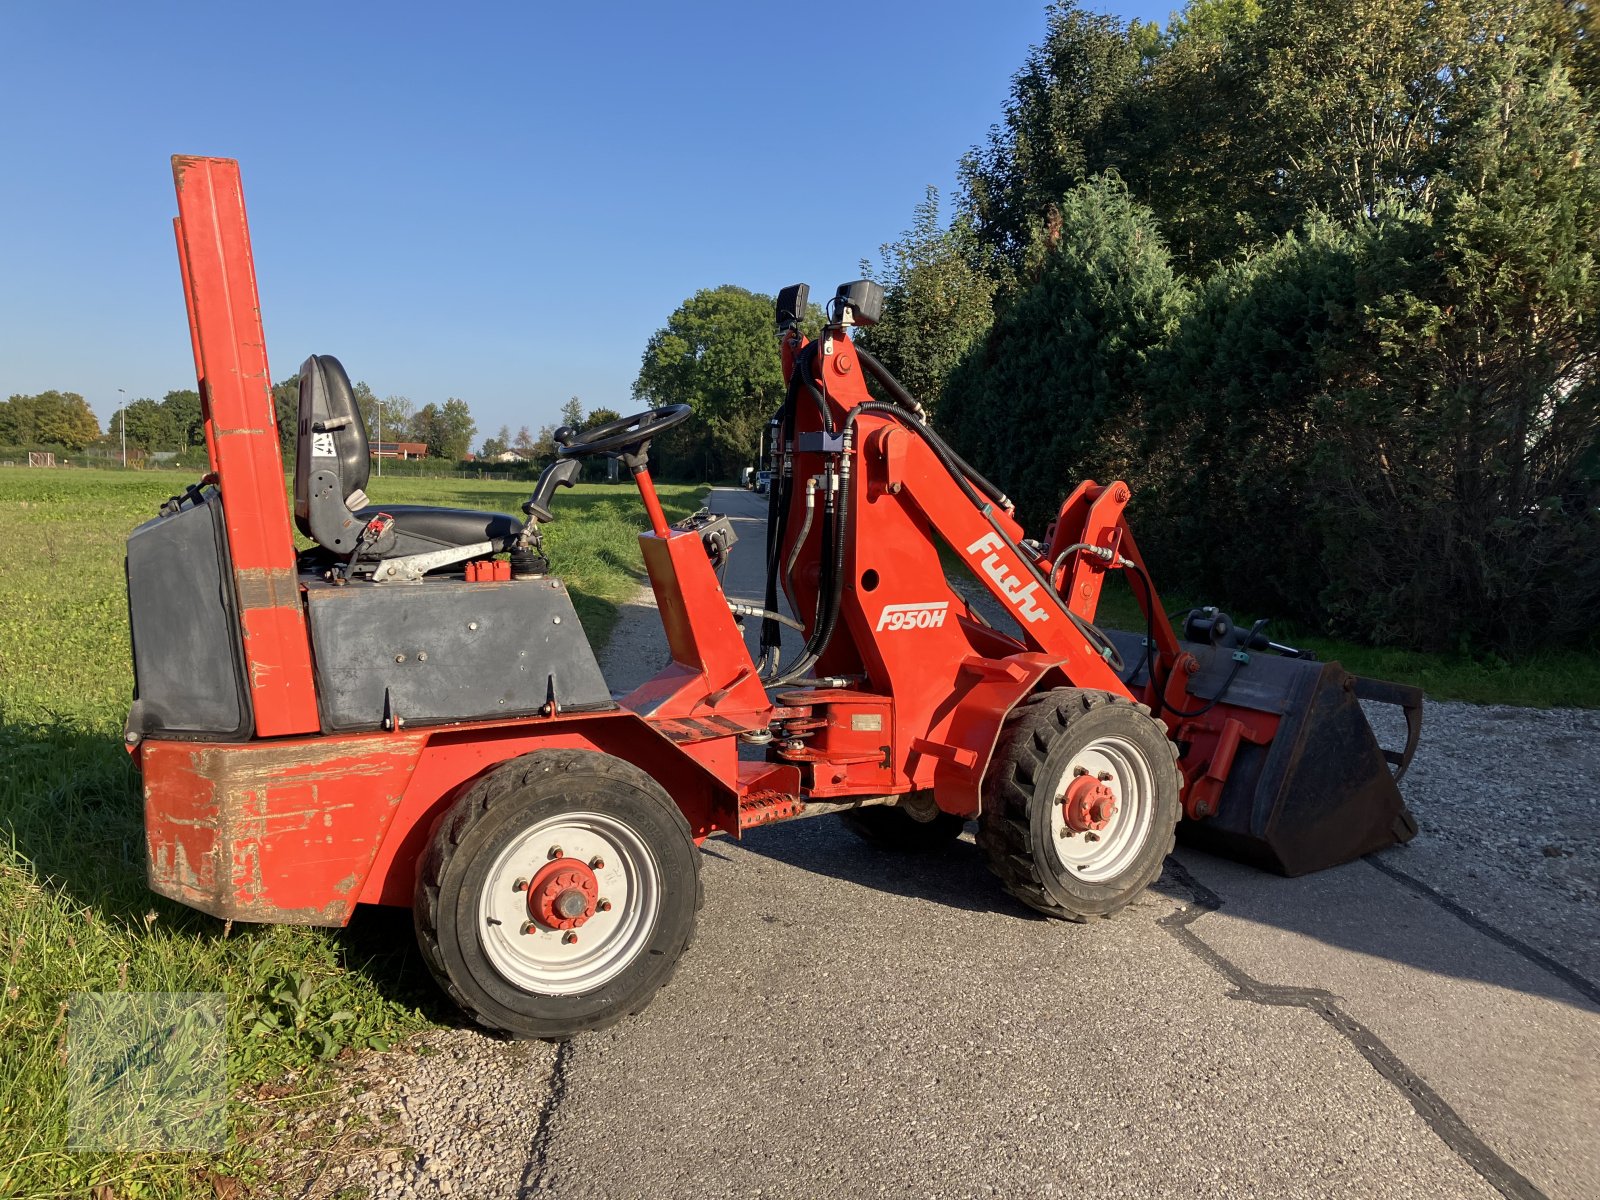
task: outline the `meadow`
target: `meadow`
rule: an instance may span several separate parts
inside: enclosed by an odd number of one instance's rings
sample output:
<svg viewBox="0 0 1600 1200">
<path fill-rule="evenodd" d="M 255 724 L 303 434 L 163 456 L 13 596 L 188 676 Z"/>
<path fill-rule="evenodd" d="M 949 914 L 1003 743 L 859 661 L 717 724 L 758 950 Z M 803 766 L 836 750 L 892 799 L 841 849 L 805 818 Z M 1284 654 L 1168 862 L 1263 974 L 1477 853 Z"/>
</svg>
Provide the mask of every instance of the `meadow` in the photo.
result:
<svg viewBox="0 0 1600 1200">
<path fill-rule="evenodd" d="M 9 914 L 0 945 L 0 1196 L 114 1196 L 120 1198 L 231 1195 L 241 1183 L 271 1192 L 276 1161 L 264 1151 L 290 1112 L 323 1096 L 328 1061 L 347 1051 L 381 1049 L 433 1023 L 457 1020 L 416 957 L 408 913 L 364 909 L 345 931 L 221 924 L 146 890 L 139 777 L 121 746 L 121 727 L 133 691 L 122 566 L 126 536 L 185 482 L 177 473 L 0 469 L 0 908 Z M 221 992 L 225 994 L 230 1140 L 220 1154 L 69 1152 L 68 1008 L 73 992 Z M 631 485 L 590 484 L 559 493 L 545 540 L 556 571 L 569 581 L 586 632 L 602 645 L 624 601 L 644 580 L 635 537 L 646 519 Z M 368 487 L 373 500 L 517 511 L 532 484 L 451 479 L 385 478 Z M 702 488 L 662 484 L 663 505 L 673 519 L 695 510 Z"/>
</svg>

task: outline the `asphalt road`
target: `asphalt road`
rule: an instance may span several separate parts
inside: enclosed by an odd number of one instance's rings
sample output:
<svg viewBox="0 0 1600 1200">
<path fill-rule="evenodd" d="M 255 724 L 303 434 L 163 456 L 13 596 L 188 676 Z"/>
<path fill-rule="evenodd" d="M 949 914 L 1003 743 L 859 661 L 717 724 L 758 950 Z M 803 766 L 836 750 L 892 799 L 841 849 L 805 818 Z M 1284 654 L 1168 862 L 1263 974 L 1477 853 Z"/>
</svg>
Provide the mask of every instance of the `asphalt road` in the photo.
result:
<svg viewBox="0 0 1600 1200">
<path fill-rule="evenodd" d="M 1082 927 L 1043 920 L 1010 899 L 984 869 L 969 835 L 946 854 L 927 860 L 873 852 L 828 817 L 706 843 L 701 931 L 674 980 L 641 1016 L 558 1047 L 502 1043 L 465 1028 L 432 1035 L 425 1056 L 375 1055 L 351 1074 L 365 1092 L 346 1108 L 376 1120 L 384 1145 L 320 1164 L 309 1193 L 328 1196 L 353 1183 L 376 1195 L 635 1197 L 785 1196 L 1360 1197 L 1600 1197 L 1600 989 L 1594 984 L 1594 890 L 1580 878 L 1514 882 L 1488 830 L 1481 853 L 1444 836 L 1462 781 L 1456 771 L 1484 746 L 1465 711 L 1451 734 L 1427 730 L 1416 770 L 1429 798 L 1418 843 L 1306 879 L 1282 880 L 1184 849 L 1150 893 L 1114 919 Z M 1587 714 L 1519 714 L 1519 771 L 1568 771 L 1551 819 L 1581 828 L 1570 804 L 1595 804 L 1597 726 Z M 625 688 L 657 668 L 663 646 L 652 612 L 627 615 L 606 657 L 613 688 Z M 759 595 L 762 500 L 719 489 L 712 506 L 740 518 L 728 593 Z"/>
</svg>

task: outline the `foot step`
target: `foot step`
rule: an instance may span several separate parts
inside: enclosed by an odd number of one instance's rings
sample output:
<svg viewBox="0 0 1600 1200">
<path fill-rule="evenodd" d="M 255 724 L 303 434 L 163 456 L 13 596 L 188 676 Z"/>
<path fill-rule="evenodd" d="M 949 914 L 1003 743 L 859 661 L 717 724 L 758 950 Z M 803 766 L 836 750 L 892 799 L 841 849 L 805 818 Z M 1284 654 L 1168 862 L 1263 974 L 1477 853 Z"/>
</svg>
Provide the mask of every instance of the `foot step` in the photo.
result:
<svg viewBox="0 0 1600 1200">
<path fill-rule="evenodd" d="M 804 811 L 804 804 L 794 795 L 777 791 L 757 791 L 744 796 L 739 802 L 739 824 L 741 832 L 746 829 L 790 819 L 799 815 Z"/>
</svg>

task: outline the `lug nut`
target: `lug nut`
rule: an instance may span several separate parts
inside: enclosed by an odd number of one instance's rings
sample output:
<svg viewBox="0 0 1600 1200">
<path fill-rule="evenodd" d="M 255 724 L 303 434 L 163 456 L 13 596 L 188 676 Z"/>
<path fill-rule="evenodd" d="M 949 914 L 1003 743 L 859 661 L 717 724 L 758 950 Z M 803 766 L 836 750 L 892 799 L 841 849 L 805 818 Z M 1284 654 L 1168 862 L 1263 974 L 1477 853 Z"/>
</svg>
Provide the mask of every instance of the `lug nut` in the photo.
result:
<svg viewBox="0 0 1600 1200">
<path fill-rule="evenodd" d="M 1098 781 L 1103 782 L 1112 782 L 1114 777 L 1112 773 L 1108 771 L 1102 771 L 1097 776 Z"/>
<path fill-rule="evenodd" d="M 570 945 L 577 943 L 579 937 L 575 932 L 569 931 L 564 934 L 562 938 L 563 944 Z"/>
<path fill-rule="evenodd" d="M 1097 832 L 1091 831 L 1087 831 L 1085 834 L 1086 841 L 1091 842 L 1097 842 L 1100 840 L 1100 836 Z"/>
<path fill-rule="evenodd" d="M 607 912 L 611 910 L 612 906 L 611 901 L 604 899 L 597 901 L 596 908 L 597 912 Z"/>
<path fill-rule="evenodd" d="M 548 853 L 548 859 L 553 860 L 559 859 L 564 856 L 564 852 L 560 846 L 553 846 Z"/>
<path fill-rule="evenodd" d="M 597 856 L 590 861 L 589 866 L 592 870 L 598 871 L 604 869 L 605 863 L 603 859 Z"/>
<path fill-rule="evenodd" d="M 1072 773 L 1074 778 L 1081 777 L 1088 774 L 1087 768 L 1080 766 L 1074 766 Z"/>
<path fill-rule="evenodd" d="M 533 921 L 525 921 L 521 927 L 521 933 L 525 935 L 534 934 L 538 932 L 538 928 Z"/>
<path fill-rule="evenodd" d="M 513 891 L 518 893 L 526 891 L 529 886 L 529 880 L 525 878 L 518 878 L 513 885 Z"/>
</svg>

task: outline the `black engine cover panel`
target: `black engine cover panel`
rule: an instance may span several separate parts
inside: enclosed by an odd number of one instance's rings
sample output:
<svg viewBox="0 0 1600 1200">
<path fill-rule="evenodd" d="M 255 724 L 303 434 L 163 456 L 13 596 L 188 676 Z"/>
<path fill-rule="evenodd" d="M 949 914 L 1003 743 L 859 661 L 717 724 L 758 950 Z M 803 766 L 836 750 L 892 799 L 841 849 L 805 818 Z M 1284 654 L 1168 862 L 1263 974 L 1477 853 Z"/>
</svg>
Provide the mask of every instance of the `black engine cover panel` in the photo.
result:
<svg viewBox="0 0 1600 1200">
<path fill-rule="evenodd" d="M 142 524 L 130 534 L 127 548 L 126 573 L 136 690 L 126 729 L 131 734 L 210 740 L 236 740 L 250 737 L 253 725 L 247 690 L 221 500 L 215 488 L 207 488 L 196 502 Z"/>
<path fill-rule="evenodd" d="M 322 722 L 328 731 L 378 730 L 392 716 L 411 726 L 528 715 L 539 712 L 553 698 L 561 711 L 593 710 L 615 706 L 564 583 L 550 577 L 502 582 L 475 582 L 435 578 L 413 583 L 350 582 L 342 585 L 305 577 Z"/>
</svg>

